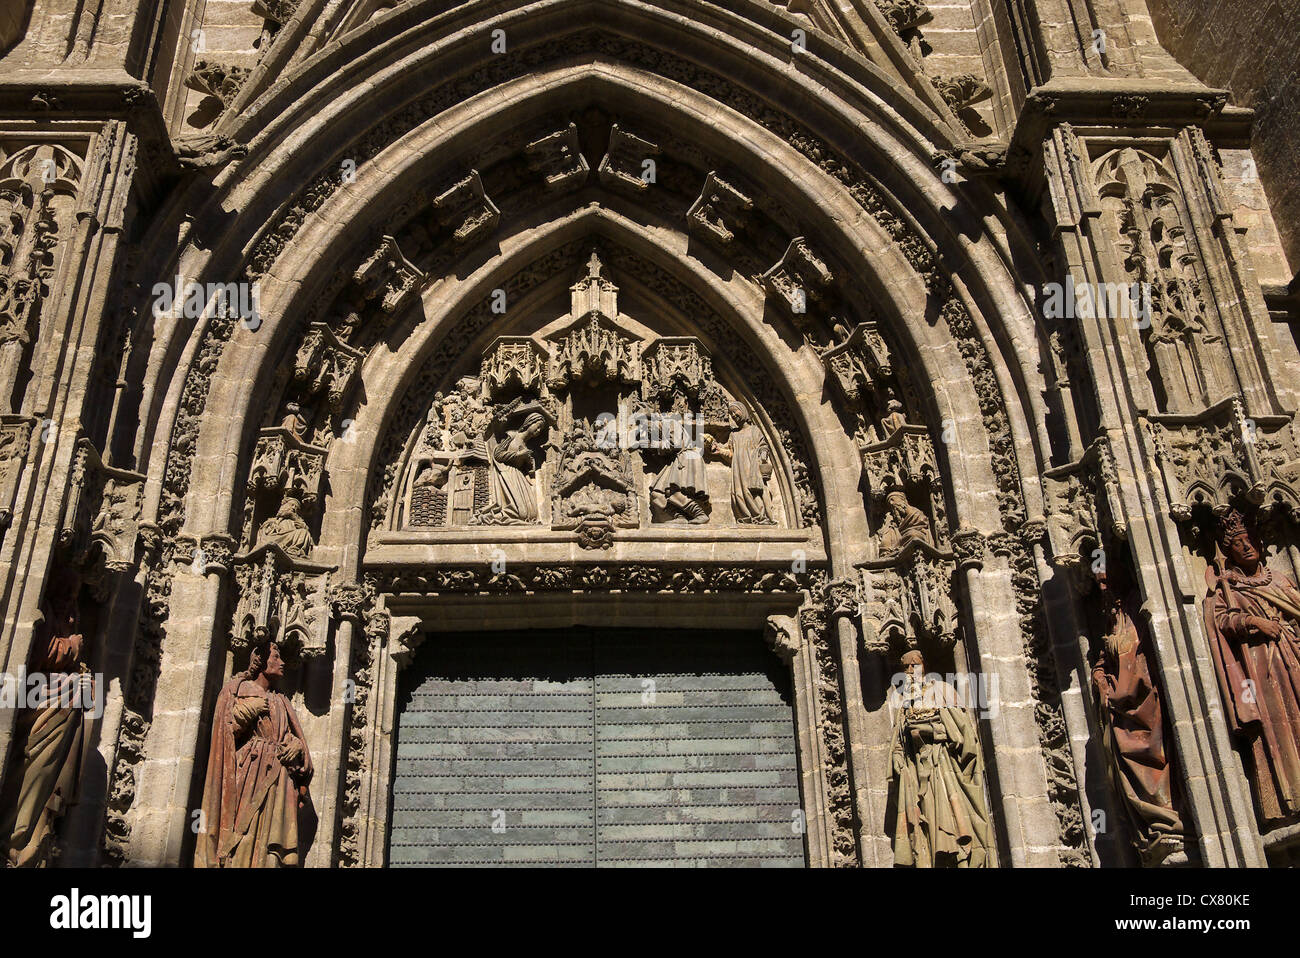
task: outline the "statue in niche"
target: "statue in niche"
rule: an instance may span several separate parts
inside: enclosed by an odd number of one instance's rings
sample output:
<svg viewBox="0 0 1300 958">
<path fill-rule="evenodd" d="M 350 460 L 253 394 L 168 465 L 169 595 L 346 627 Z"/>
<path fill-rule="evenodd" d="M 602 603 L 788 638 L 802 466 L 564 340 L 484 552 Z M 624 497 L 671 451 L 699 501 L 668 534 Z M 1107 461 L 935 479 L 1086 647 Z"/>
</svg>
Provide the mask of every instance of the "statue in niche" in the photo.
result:
<svg viewBox="0 0 1300 958">
<path fill-rule="evenodd" d="M 1293 819 L 1300 810 L 1300 655 L 1300 591 L 1291 578 L 1268 568 L 1240 513 L 1232 509 L 1220 520 L 1218 532 L 1219 561 L 1206 570 L 1207 591 L 1204 614 L 1231 728 L 1244 745 L 1247 773 L 1252 781 L 1262 821 L 1269 825 Z"/>
<path fill-rule="evenodd" d="M 973 721 L 958 701 L 955 688 L 926 676 L 922 652 L 912 649 L 902 655 L 903 686 L 894 690 L 893 710 L 897 712 L 892 758 L 892 793 L 896 814 L 892 832 L 896 867 L 986 867 L 992 838 L 985 806 L 982 764 Z"/>
<path fill-rule="evenodd" d="M 733 401 L 727 404 L 732 430 L 727 443 L 719 445 L 714 442 L 711 436 L 706 438 L 706 445 L 711 452 L 731 465 L 732 485 L 731 504 L 736 521 L 743 524 L 775 524 L 774 507 L 768 484 L 774 470 L 773 458 L 768 444 L 760 429 L 752 422 L 749 412 L 741 403 Z"/>
<path fill-rule="evenodd" d="M 313 537 L 307 522 L 301 514 L 301 504 L 295 496 L 285 495 L 276 514 L 265 520 L 258 530 L 257 545 L 273 544 L 278 546 L 288 555 L 304 559 L 309 557 L 315 545 Z"/>
<path fill-rule="evenodd" d="M 659 439 L 660 443 L 676 450 L 672 460 L 657 474 L 650 487 L 651 503 L 658 513 L 674 518 L 681 518 L 692 524 L 707 523 L 710 517 L 703 446 L 693 435 L 686 424 L 677 419 L 666 419 L 664 423 L 669 434 Z"/>
<path fill-rule="evenodd" d="M 42 867 L 49 864 L 56 825 L 67 809 L 78 801 L 81 772 L 86 751 L 86 727 L 94 695 L 93 678 L 86 663 L 86 651 L 79 610 L 80 575 L 61 565 L 52 573 L 43 605 L 43 618 L 34 628 L 31 658 L 24 695 L 30 694 L 32 680 L 39 676 L 43 680 L 34 688 L 38 700 L 18 712 L 14 730 L 14 764 L 7 779 L 0 821 L 0 837 L 9 867 Z"/>
<path fill-rule="evenodd" d="M 302 864 L 299 844 L 299 811 L 306 803 L 313 770 L 309 751 L 298 719 L 287 697 L 277 690 L 284 666 L 278 644 L 270 640 L 253 649 L 248 669 L 235 676 L 220 691 L 216 704 L 202 808 L 202 826 L 195 854 L 195 867 L 293 867 Z"/>
<path fill-rule="evenodd" d="M 485 511 L 475 516 L 475 522 L 482 524 L 529 524 L 538 521 L 537 498 L 532 476 L 535 470 L 533 445 L 548 428 L 547 418 L 535 405 L 516 410 L 513 416 L 523 418 L 516 428 L 507 428 L 503 438 L 495 440 L 489 437 L 483 444 L 489 470 L 490 504 Z"/>
<path fill-rule="evenodd" d="M 1139 852 L 1147 864 L 1154 864 L 1183 850 L 1184 825 L 1173 801 L 1174 779 L 1165 737 L 1165 718 L 1160 694 L 1147 658 L 1150 643 L 1144 624 L 1135 613 L 1139 599 L 1122 566 L 1112 566 L 1111 572 L 1098 572 L 1096 579 L 1105 608 L 1106 630 L 1093 663 L 1092 681 L 1103 732 L 1103 741 L 1117 787 L 1135 833 Z"/>
<path fill-rule="evenodd" d="M 890 436 L 907 425 L 907 421 L 903 404 L 899 399 L 891 396 L 887 403 L 887 410 L 881 421 L 882 440 Z"/>
<path fill-rule="evenodd" d="M 280 423 L 281 427 L 288 432 L 296 439 L 304 442 L 309 422 L 299 403 L 295 402 L 290 402 L 285 405 L 285 414 Z"/>
<path fill-rule="evenodd" d="M 897 552 L 913 541 L 921 542 L 933 546 L 929 520 L 924 512 L 910 503 L 903 489 L 893 488 L 886 494 L 888 513 L 885 528 L 881 531 L 880 550 L 882 555 L 889 555 Z"/>
</svg>

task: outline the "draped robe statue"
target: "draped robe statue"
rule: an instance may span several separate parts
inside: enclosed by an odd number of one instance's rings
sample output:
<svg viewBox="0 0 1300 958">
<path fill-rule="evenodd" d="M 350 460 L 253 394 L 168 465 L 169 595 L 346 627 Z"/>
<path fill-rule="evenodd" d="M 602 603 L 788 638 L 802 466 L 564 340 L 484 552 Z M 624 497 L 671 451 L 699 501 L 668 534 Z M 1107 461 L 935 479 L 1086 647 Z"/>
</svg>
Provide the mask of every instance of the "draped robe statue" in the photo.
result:
<svg viewBox="0 0 1300 958">
<path fill-rule="evenodd" d="M 953 687 L 924 679 L 924 663 L 920 652 L 911 650 L 901 660 L 907 677 L 898 705 L 892 757 L 892 794 L 896 807 L 893 837 L 896 867 L 986 867 L 992 838 L 985 806 L 982 764 L 973 722 L 964 708 L 960 707 Z"/>
<path fill-rule="evenodd" d="M 68 807 L 77 803 L 80 777 L 86 749 L 87 708 L 91 703 L 93 684 L 86 662 L 78 604 L 80 577 L 65 569 L 56 571 L 48 586 L 43 618 L 34 631 L 28 678 L 40 676 L 39 700 L 19 712 L 14 729 L 16 761 L 7 780 L 0 820 L 0 842 L 6 850 L 8 864 L 17 867 L 42 867 L 48 865 L 56 824 Z"/>
<path fill-rule="evenodd" d="M 278 646 L 272 641 L 254 650 L 248 670 L 235 676 L 219 693 L 214 718 L 202 809 L 202 828 L 195 854 L 195 867 L 291 867 L 300 865 L 302 850 L 299 846 L 299 807 L 305 803 L 313 768 L 301 726 L 289 700 L 275 688 L 284 670 Z"/>
<path fill-rule="evenodd" d="M 734 426 L 727 444 L 720 446 L 708 445 L 711 451 L 731 464 L 732 480 L 731 502 L 735 519 L 740 523 L 753 524 L 773 524 L 775 520 L 772 498 L 767 484 L 774 470 L 770 447 L 760 429 L 752 423 L 748 410 L 738 402 L 730 402 L 728 408 Z"/>
<path fill-rule="evenodd" d="M 1108 627 L 1093 666 L 1092 679 L 1103 731 L 1103 743 L 1112 768 L 1113 777 L 1136 836 L 1138 851 L 1150 865 L 1182 850 L 1184 826 L 1172 800 L 1173 778 L 1166 742 L 1162 701 L 1148 662 L 1146 633 L 1130 610 L 1137 605 L 1125 582 L 1113 583 L 1101 572 L 1097 580 L 1107 604 Z"/>
<path fill-rule="evenodd" d="M 662 468 L 650 485 L 650 498 L 656 508 L 671 516 L 680 516 L 692 524 L 701 524 L 709 521 L 706 470 L 703 455 L 703 444 L 695 441 L 689 430 L 679 421 L 670 421 L 668 441 L 677 449 L 672 460 Z"/>
<path fill-rule="evenodd" d="M 529 475 L 535 466 L 530 444 L 546 428 L 546 421 L 542 414 L 534 412 L 527 415 L 520 429 L 507 430 L 506 437 L 494 443 L 490 438 L 484 446 L 489 467 L 489 492 L 491 499 L 490 513 L 481 517 L 482 522 L 503 524 L 524 524 L 536 522 L 539 516 L 533 482 Z"/>
<path fill-rule="evenodd" d="M 259 530 L 257 539 L 259 545 L 270 543 L 280 546 L 287 554 L 303 558 L 309 557 L 315 545 L 310 528 L 301 514 L 299 500 L 286 494 L 276 514 L 263 522 Z"/>
<path fill-rule="evenodd" d="M 1204 613 L 1230 726 L 1244 747 L 1248 775 L 1252 781 L 1261 820 L 1268 825 L 1294 819 L 1300 811 L 1300 626 L 1300 592 L 1292 578 L 1267 568 L 1242 519 L 1234 510 L 1220 522 L 1219 545 L 1223 558 L 1221 569 L 1208 568 Z"/>
<path fill-rule="evenodd" d="M 929 520 L 923 511 L 910 504 L 905 493 L 899 489 L 893 489 L 885 497 L 893 523 L 892 527 L 886 527 L 881 534 L 881 554 L 890 554 L 898 551 L 912 541 L 919 541 L 933 546 Z"/>
</svg>

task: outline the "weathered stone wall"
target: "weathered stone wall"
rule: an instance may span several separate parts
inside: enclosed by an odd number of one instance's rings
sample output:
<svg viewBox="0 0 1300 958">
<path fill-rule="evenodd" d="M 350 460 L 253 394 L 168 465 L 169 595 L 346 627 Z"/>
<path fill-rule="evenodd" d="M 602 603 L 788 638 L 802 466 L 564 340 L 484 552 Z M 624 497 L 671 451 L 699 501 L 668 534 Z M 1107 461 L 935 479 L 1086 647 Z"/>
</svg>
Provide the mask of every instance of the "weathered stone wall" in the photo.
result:
<svg viewBox="0 0 1300 958">
<path fill-rule="evenodd" d="M 1161 42 L 1186 66 L 1208 85 L 1230 89 L 1236 104 L 1256 110 L 1257 116 L 1251 150 L 1281 234 L 1292 273 L 1300 270 L 1300 119 L 1300 0 L 1149 0 L 1152 18 Z"/>
</svg>

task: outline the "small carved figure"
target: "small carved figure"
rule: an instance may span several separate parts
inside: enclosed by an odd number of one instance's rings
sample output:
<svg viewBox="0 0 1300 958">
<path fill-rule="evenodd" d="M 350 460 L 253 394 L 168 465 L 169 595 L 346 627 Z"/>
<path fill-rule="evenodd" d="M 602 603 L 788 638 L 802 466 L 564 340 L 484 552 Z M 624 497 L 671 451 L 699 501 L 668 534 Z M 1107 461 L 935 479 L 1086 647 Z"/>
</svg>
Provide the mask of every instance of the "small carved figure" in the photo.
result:
<svg viewBox="0 0 1300 958">
<path fill-rule="evenodd" d="M 896 867 L 986 867 L 992 840 L 985 806 L 982 764 L 974 724 L 951 686 L 926 677 L 922 653 L 912 649 L 901 657 L 905 676 L 902 689 L 895 689 L 897 715 L 892 753 L 892 795 L 896 809 L 893 836 Z"/>
<path fill-rule="evenodd" d="M 1230 726 L 1242 743 L 1248 776 L 1252 781 L 1262 822 L 1270 825 L 1292 819 L 1300 812 L 1300 621 L 1300 592 L 1292 578 L 1268 568 L 1240 513 L 1232 509 L 1219 523 L 1218 543 L 1222 561 L 1206 570 L 1207 594 L 1204 613 Z"/>
<path fill-rule="evenodd" d="M 651 503 L 659 512 L 675 518 L 680 517 L 692 524 L 703 524 L 709 521 L 706 473 L 702 444 L 690 437 L 688 428 L 679 420 L 669 419 L 667 442 L 677 449 L 674 457 L 658 474 L 650 486 Z"/>
<path fill-rule="evenodd" d="M 303 850 L 299 846 L 299 811 L 306 803 L 313 769 L 309 752 L 298 718 L 287 697 L 277 690 L 283 674 L 283 661 L 277 643 L 267 642 L 253 650 L 248 669 L 232 678 L 219 693 L 215 710 L 202 809 L 202 828 L 195 854 L 195 867 L 292 867 L 300 865 Z"/>
<path fill-rule="evenodd" d="M 535 469 L 532 444 L 546 430 L 547 422 L 542 413 L 535 411 L 526 414 L 520 427 L 507 430 L 504 438 L 494 442 L 490 439 L 484 444 L 489 468 L 489 486 L 491 503 L 486 513 L 478 517 L 479 521 L 488 524 L 524 524 L 536 522 L 538 518 L 536 495 L 531 475 Z"/>
<path fill-rule="evenodd" d="M 732 466 L 732 509 L 737 522 L 745 524 L 775 524 L 774 509 L 768 483 L 775 469 L 770 448 L 760 429 L 752 422 L 749 412 L 741 403 L 732 401 L 727 406 L 733 429 L 728 442 L 720 445 L 708 441 L 709 450 Z"/>
<path fill-rule="evenodd" d="M 308 426 L 308 421 L 299 404 L 295 402 L 288 402 L 285 407 L 285 414 L 281 421 L 281 427 L 290 433 L 295 439 L 303 440 Z"/>
<path fill-rule="evenodd" d="M 42 619 L 34 630 L 29 680 L 40 677 L 35 689 L 38 699 L 19 711 L 14 730 L 16 762 L 7 779 L 0 820 L 0 842 L 10 867 L 41 867 L 49 864 L 57 822 L 69 807 L 76 804 L 86 745 L 87 708 L 92 704 L 93 679 L 87 666 L 79 608 L 80 576 L 63 566 L 55 570 L 47 587 Z"/>
<path fill-rule="evenodd" d="M 286 495 L 283 500 L 276 515 L 263 522 L 258 533 L 258 545 L 274 544 L 280 547 L 288 555 L 303 558 L 309 558 L 315 544 L 309 526 L 301 514 L 301 504 L 295 497 Z"/>
<path fill-rule="evenodd" d="M 1103 729 L 1104 747 L 1109 758 L 1117 787 L 1134 829 L 1138 850 L 1148 864 L 1154 864 L 1183 849 L 1183 824 L 1173 802 L 1173 776 L 1165 737 L 1162 702 L 1147 659 L 1148 641 L 1142 621 L 1134 614 L 1136 595 L 1123 579 L 1114 582 L 1102 571 L 1096 577 L 1106 609 L 1107 629 L 1093 664 L 1092 680 Z"/>
<path fill-rule="evenodd" d="M 905 493 L 900 489 L 893 489 L 886 496 L 886 502 L 889 510 L 888 525 L 882 530 L 880 543 L 881 555 L 887 555 L 897 552 L 912 541 L 918 541 L 929 545 L 933 545 L 928 518 L 923 511 L 910 504 Z"/>
<path fill-rule="evenodd" d="M 887 401 L 887 411 L 881 421 L 882 440 L 891 436 L 900 429 L 907 425 L 907 421 L 902 401 L 892 397 Z"/>
</svg>

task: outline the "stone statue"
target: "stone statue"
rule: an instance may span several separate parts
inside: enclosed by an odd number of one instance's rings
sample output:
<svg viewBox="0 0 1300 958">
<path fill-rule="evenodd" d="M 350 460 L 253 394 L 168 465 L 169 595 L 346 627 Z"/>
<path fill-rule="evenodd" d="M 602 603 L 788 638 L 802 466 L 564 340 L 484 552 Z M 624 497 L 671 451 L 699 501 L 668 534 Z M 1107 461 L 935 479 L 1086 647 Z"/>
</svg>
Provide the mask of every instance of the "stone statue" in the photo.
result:
<svg viewBox="0 0 1300 958">
<path fill-rule="evenodd" d="M 887 439 L 901 429 L 908 425 L 904 409 L 903 402 L 892 396 L 888 401 L 886 414 L 881 418 L 881 439 Z"/>
<path fill-rule="evenodd" d="M 752 421 L 749 412 L 740 402 L 728 402 L 727 407 L 733 426 L 728 443 L 721 445 L 709 444 L 710 450 L 724 461 L 730 463 L 732 474 L 732 509 L 737 522 L 745 524 L 775 524 L 772 498 L 767 484 L 773 473 L 774 467 L 770 448 L 760 429 Z"/>
<path fill-rule="evenodd" d="M 669 420 L 673 428 L 672 434 L 667 438 L 677 448 L 674 457 L 657 475 L 650 486 L 650 499 L 655 509 L 670 516 L 683 518 L 692 524 L 701 524 L 709 521 L 706 472 L 702 446 L 688 437 L 688 430 L 680 421 Z"/>
<path fill-rule="evenodd" d="M 1221 563 L 1206 570 L 1207 591 L 1204 613 L 1230 726 L 1242 743 L 1247 773 L 1252 781 L 1262 822 L 1269 825 L 1294 818 L 1300 810 L 1300 656 L 1296 655 L 1300 637 L 1300 592 L 1292 579 L 1267 567 L 1239 512 L 1232 510 L 1220 521 L 1218 535 Z"/>
<path fill-rule="evenodd" d="M 202 828 L 195 854 L 195 867 L 292 867 L 300 865 L 303 850 L 299 847 L 299 809 L 306 803 L 313 767 L 300 723 L 288 699 L 276 689 L 284 671 L 278 644 L 267 641 L 253 650 L 248 669 L 232 678 L 220 691 L 216 704 L 202 807 Z"/>
<path fill-rule="evenodd" d="M 1122 802 L 1132 824 L 1139 853 L 1149 865 L 1182 851 L 1184 827 L 1173 801 L 1174 780 L 1166 741 L 1162 700 L 1146 655 L 1149 644 L 1143 623 L 1135 616 L 1136 596 L 1126 580 L 1115 581 L 1102 571 L 1096 578 L 1106 608 L 1107 628 L 1093 663 L 1092 680 L 1103 733 L 1103 743 Z"/>
<path fill-rule="evenodd" d="M 43 680 L 36 688 L 37 701 L 26 700 L 15 721 L 14 750 L 17 759 L 5 784 L 0 821 L 0 840 L 10 867 L 39 867 L 48 865 L 56 824 L 68 807 L 76 804 L 86 744 L 87 711 L 93 696 L 93 680 L 85 661 L 85 649 L 78 604 L 81 577 L 65 567 L 55 570 L 47 587 L 42 620 L 35 626 L 28 678 L 23 694 L 30 694 L 32 680 L 39 675 Z"/>
<path fill-rule="evenodd" d="M 892 797 L 897 811 L 892 832 L 896 867 L 986 867 L 992 838 L 985 806 L 982 766 L 974 725 L 951 686 L 926 678 L 922 653 L 912 649 L 903 655 L 904 686 L 895 690 L 897 715 L 892 753 Z"/>
<path fill-rule="evenodd" d="M 274 544 L 280 547 L 288 555 L 303 558 L 309 558 L 315 544 L 309 526 L 301 514 L 301 504 L 295 497 L 286 495 L 283 500 L 276 515 L 265 520 L 260 527 L 258 535 L 258 545 Z"/>
<path fill-rule="evenodd" d="M 285 414 L 280 422 L 281 427 L 292 435 L 295 439 L 304 440 L 308 425 L 308 421 L 298 402 L 290 402 L 285 405 Z"/>
<path fill-rule="evenodd" d="M 484 445 L 489 469 L 489 493 L 492 501 L 486 513 L 479 516 L 479 521 L 488 524 L 528 524 L 538 521 L 538 508 L 531 474 L 535 468 L 531 445 L 546 429 L 547 421 L 541 412 L 533 411 L 525 416 L 520 427 L 507 430 L 504 438 L 496 441 L 488 439 Z"/>
<path fill-rule="evenodd" d="M 918 541 L 933 546 L 929 520 L 923 511 L 910 504 L 905 493 L 900 489 L 896 488 L 887 493 L 886 500 L 891 524 L 881 531 L 880 549 L 882 555 L 891 554 L 900 550 L 912 541 Z"/>
</svg>

